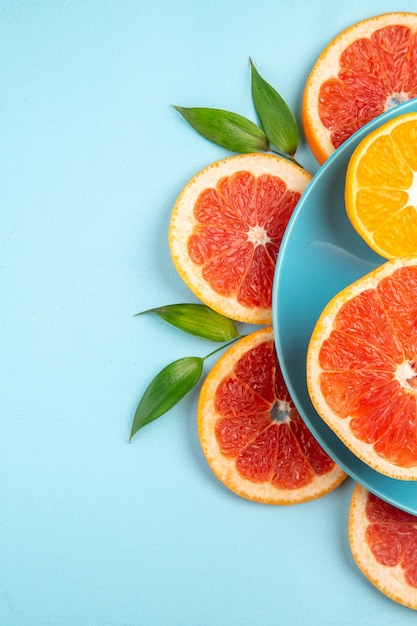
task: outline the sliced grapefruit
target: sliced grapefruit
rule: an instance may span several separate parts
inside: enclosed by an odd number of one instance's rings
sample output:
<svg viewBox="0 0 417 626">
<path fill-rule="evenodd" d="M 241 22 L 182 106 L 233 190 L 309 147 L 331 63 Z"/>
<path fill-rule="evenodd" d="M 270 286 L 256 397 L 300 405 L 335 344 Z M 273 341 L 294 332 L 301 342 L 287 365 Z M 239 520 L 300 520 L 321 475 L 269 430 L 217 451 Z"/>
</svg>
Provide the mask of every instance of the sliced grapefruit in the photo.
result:
<svg viewBox="0 0 417 626">
<path fill-rule="evenodd" d="M 336 36 L 322 52 L 312 69 L 305 86 L 302 105 L 302 122 L 307 141 L 317 160 L 322 163 L 353 133 L 376 116 L 398 104 L 417 96 L 417 13 L 393 12 L 375 16 L 356 23 Z"/>
<path fill-rule="evenodd" d="M 401 115 L 386 123 L 367 135 L 360 143 L 354 151 L 349 162 L 346 175 L 345 200 L 347 214 L 354 228 L 373 250 L 385 258 L 392 258 L 403 256 L 417 255 L 417 112 Z"/>
<path fill-rule="evenodd" d="M 417 257 L 390 260 L 338 293 L 324 309 L 313 331 L 307 353 L 307 383 L 310 397 L 318 413 L 353 453 L 378 472 L 397 479 L 417 480 Z"/>
<path fill-rule="evenodd" d="M 361 486 L 357 485 L 353 492 L 349 514 L 349 538 L 352 554 L 357 565 L 374 586 L 391 599 L 412 609 L 417 609 L 417 517 L 399 509 L 384 501 L 369 492 Z"/>
<path fill-rule="evenodd" d="M 169 244 L 173 262 L 180 275 L 191 290 L 201 301 L 216 311 L 230 318 L 247 323 L 266 324 L 271 322 L 272 286 L 277 256 L 286 225 L 301 195 L 311 178 L 306 171 L 286 159 L 263 153 L 233 156 L 211 164 L 198 173 L 185 187 L 179 196 L 172 212 L 169 230 Z"/>
<path fill-rule="evenodd" d="M 276 355 L 272 327 L 266 327 L 244 337 L 226 351 L 209 373 L 201 389 L 198 407 L 198 421 L 199 435 L 203 451 L 210 466 L 217 478 L 231 490 L 240 496 L 257 502 L 275 504 L 293 504 L 318 498 L 338 486 L 346 476 L 315 440 L 298 413 L 291 399 L 283 379 Z"/>
</svg>

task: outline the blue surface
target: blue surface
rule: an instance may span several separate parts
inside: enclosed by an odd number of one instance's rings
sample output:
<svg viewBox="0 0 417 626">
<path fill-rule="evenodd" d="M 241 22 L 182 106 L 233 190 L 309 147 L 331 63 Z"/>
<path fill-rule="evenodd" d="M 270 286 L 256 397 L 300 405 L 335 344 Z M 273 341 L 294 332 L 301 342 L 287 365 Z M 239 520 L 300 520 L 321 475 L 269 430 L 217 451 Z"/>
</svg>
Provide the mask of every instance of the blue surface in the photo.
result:
<svg viewBox="0 0 417 626">
<path fill-rule="evenodd" d="M 152 377 L 168 362 L 184 355 L 209 353 L 213 345 L 185 335 L 150 316 L 134 317 L 134 313 L 157 305 L 194 300 L 172 267 L 167 244 L 167 230 L 172 206 L 183 185 L 202 167 L 229 154 L 196 135 L 170 105 L 211 106 L 233 110 L 254 119 L 250 93 L 249 55 L 262 75 L 278 89 L 299 118 L 301 96 L 308 72 L 323 47 L 337 32 L 362 18 L 388 10 L 415 10 L 415 1 L 363 0 L 332 4 L 330 20 L 327 0 L 264 0 L 261 4 L 241 0 L 179 1 L 18 0 L 0 3 L 1 132 L 0 311 L 1 332 L 0 409 L 2 424 L 0 460 L 0 625 L 7 626 L 244 626 L 252 624 L 401 626 L 415 623 L 415 613 L 390 601 L 368 583 L 353 563 L 347 540 L 347 519 L 352 479 L 321 500 L 290 507 L 262 506 L 239 499 L 212 476 L 199 447 L 196 424 L 197 390 L 168 414 L 147 427 L 128 445 L 128 437 L 135 405 Z M 303 141 L 298 157 L 313 174 L 319 168 Z"/>
<path fill-rule="evenodd" d="M 298 409 L 322 445 L 353 479 L 394 505 L 417 515 L 417 482 L 390 479 L 371 469 L 350 452 L 319 417 L 310 400 L 306 380 L 306 354 L 311 335 L 318 318 L 327 303 L 342 289 L 383 263 L 385 259 L 374 253 L 355 232 L 347 217 L 344 201 L 345 177 L 347 165 L 355 148 L 366 135 L 380 125 L 399 115 L 417 111 L 417 98 L 384 113 L 362 128 L 336 151 L 316 173 L 295 209 L 283 239 L 275 273 L 273 297 L 273 318 L 276 343 L 283 374 L 292 397 Z"/>
</svg>

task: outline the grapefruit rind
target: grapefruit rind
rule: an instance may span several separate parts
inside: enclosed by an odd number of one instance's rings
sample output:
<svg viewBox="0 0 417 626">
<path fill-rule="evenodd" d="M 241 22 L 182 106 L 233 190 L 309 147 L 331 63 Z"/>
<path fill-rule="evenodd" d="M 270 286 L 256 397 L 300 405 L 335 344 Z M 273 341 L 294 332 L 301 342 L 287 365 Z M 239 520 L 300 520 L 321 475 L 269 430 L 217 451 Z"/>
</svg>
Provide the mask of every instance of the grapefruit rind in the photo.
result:
<svg viewBox="0 0 417 626">
<path fill-rule="evenodd" d="M 212 163 L 196 174 L 184 187 L 177 199 L 172 212 L 169 228 L 168 238 L 170 251 L 173 263 L 178 273 L 189 288 L 202 302 L 217 312 L 237 321 L 256 324 L 270 324 L 272 320 L 272 311 L 270 307 L 256 307 L 250 308 L 239 303 L 236 298 L 219 294 L 204 279 L 202 273 L 202 267 L 192 261 L 187 252 L 187 243 L 196 223 L 193 212 L 194 205 L 200 193 L 210 187 L 215 187 L 220 178 L 246 170 L 250 172 L 256 177 L 262 174 L 269 174 L 281 178 L 290 190 L 303 193 L 312 176 L 300 167 L 284 158 L 262 153 L 252 153 L 232 156 Z"/>
<path fill-rule="evenodd" d="M 372 233 L 366 227 L 361 216 L 358 212 L 358 208 L 356 200 L 358 192 L 363 189 L 358 180 L 358 169 L 367 157 L 367 153 L 377 139 L 390 136 L 393 130 L 404 124 L 413 123 L 417 124 L 417 111 L 400 115 L 371 132 L 359 143 L 352 154 L 346 171 L 345 190 L 345 206 L 348 217 L 353 227 L 370 248 L 382 257 L 388 259 L 417 253 L 417 242 L 414 250 L 398 250 L 400 238 L 394 238 L 387 242 L 385 246 L 378 245 Z M 409 197 L 409 201 L 404 204 L 403 210 L 408 206 L 415 207 L 416 197 Z M 369 163 L 377 175 L 381 164 L 377 162 Z M 411 166 L 401 160 L 399 167 L 402 171 L 406 168 L 412 170 Z M 411 223 L 404 234 L 410 240 L 414 238 L 410 231 Z M 387 189 L 395 189 L 394 184 L 387 179 L 386 184 Z M 375 215 L 375 224 L 377 224 L 377 215 Z M 414 191 L 411 195 L 416 196 Z M 406 192 L 408 189 L 400 190 Z"/>
<path fill-rule="evenodd" d="M 409 608 L 417 610 L 417 588 L 413 588 L 404 581 L 404 572 L 399 564 L 393 567 L 384 566 L 377 561 L 371 551 L 366 540 L 366 529 L 368 524 L 366 510 L 368 491 L 358 483 L 353 490 L 349 512 L 348 533 L 350 546 L 353 558 L 357 566 L 368 580 L 381 592 L 392 600 Z"/>
<path fill-rule="evenodd" d="M 319 353 L 324 342 L 330 335 L 333 329 L 333 320 L 343 304 L 368 289 L 375 289 L 380 280 L 390 275 L 397 269 L 409 265 L 417 265 L 417 258 L 411 257 L 409 258 L 398 258 L 387 261 L 364 276 L 343 289 L 330 300 L 323 310 L 317 321 L 313 330 L 307 350 L 306 365 L 306 373 L 308 393 L 315 409 L 324 422 L 332 429 L 337 436 L 356 457 L 378 472 L 389 477 L 401 480 L 417 480 L 417 466 L 401 467 L 383 458 L 374 451 L 373 444 L 358 440 L 349 428 L 351 419 L 349 416 L 342 419 L 328 405 L 322 393 L 319 382 L 321 369 L 319 362 Z"/>
<path fill-rule="evenodd" d="M 333 77 L 337 78 L 340 67 L 339 60 L 342 52 L 351 44 L 359 38 L 368 37 L 376 30 L 393 24 L 407 26 L 417 33 L 417 13 L 405 12 L 389 12 L 365 19 L 350 26 L 339 33 L 322 51 L 314 65 L 307 79 L 303 95 L 301 111 L 302 123 L 307 142 L 313 154 L 319 163 L 323 164 L 335 150 L 331 140 L 331 132 L 320 120 L 318 109 L 319 91 L 323 82 Z"/>
<path fill-rule="evenodd" d="M 346 474 L 337 464 L 326 474 L 322 476 L 317 476 L 306 486 L 296 489 L 280 489 L 268 482 L 260 483 L 253 483 L 246 479 L 241 477 L 235 466 L 235 459 L 227 457 L 221 454 L 215 435 L 215 425 L 219 416 L 215 407 L 215 394 L 220 382 L 228 372 L 232 371 L 237 360 L 241 357 L 243 353 L 266 341 L 272 341 L 274 336 L 272 327 L 268 326 L 252 333 L 241 339 L 226 351 L 210 371 L 204 382 L 200 393 L 198 405 L 198 432 L 202 450 L 209 465 L 215 476 L 234 493 L 242 497 L 255 502 L 266 504 L 287 505 L 306 502 L 323 496 L 334 489 L 346 478 Z"/>
</svg>

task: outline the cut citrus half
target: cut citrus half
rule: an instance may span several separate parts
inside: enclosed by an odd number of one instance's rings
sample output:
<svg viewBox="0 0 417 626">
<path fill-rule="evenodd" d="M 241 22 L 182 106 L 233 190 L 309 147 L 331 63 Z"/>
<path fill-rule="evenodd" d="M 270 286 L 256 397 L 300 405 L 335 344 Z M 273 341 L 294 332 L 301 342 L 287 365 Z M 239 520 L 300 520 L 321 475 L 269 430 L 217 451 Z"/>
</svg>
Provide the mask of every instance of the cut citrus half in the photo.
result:
<svg viewBox="0 0 417 626">
<path fill-rule="evenodd" d="M 349 162 L 346 175 L 345 198 L 346 211 L 354 228 L 372 249 L 385 258 L 417 255 L 417 113 L 407 113 L 399 116 L 384 124 L 366 136 L 355 149 Z"/>
<path fill-rule="evenodd" d="M 230 318 L 247 323 L 264 324 L 271 323 L 272 287 L 277 256 L 283 234 L 290 217 L 301 195 L 311 178 L 306 171 L 286 159 L 262 153 L 233 156 L 211 164 L 193 177 L 180 194 L 173 209 L 169 230 L 169 240 L 171 255 L 177 271 L 194 294 L 203 302 L 214 310 Z"/>
<path fill-rule="evenodd" d="M 395 479 L 417 480 L 417 257 L 388 261 L 344 289 L 332 299 L 324 309 L 314 328 L 307 351 L 307 382 L 309 394 L 317 412 L 352 452 L 375 470 Z"/>
<path fill-rule="evenodd" d="M 355 24 L 338 34 L 322 52 L 312 69 L 305 86 L 302 105 L 302 122 L 307 141 L 317 160 L 322 163 L 353 133 L 378 115 L 398 104 L 417 96 L 417 13 L 391 12 L 369 18 Z"/>
<path fill-rule="evenodd" d="M 356 485 L 352 495 L 349 516 L 349 540 L 353 557 L 358 567 L 373 585 L 392 600 L 413 609 L 417 609 L 417 517 L 399 509 L 382 500 L 359 485 Z"/>
<path fill-rule="evenodd" d="M 248 335 L 236 343 L 223 354 L 208 375 L 201 389 L 198 407 L 198 421 L 199 435 L 203 451 L 210 466 L 217 478 L 236 494 L 253 501 L 272 504 L 291 504 L 307 501 L 324 495 L 339 485 L 346 476 L 315 440 L 298 413 L 290 397 L 282 376 L 276 354 L 272 328 L 265 327 Z"/>
</svg>

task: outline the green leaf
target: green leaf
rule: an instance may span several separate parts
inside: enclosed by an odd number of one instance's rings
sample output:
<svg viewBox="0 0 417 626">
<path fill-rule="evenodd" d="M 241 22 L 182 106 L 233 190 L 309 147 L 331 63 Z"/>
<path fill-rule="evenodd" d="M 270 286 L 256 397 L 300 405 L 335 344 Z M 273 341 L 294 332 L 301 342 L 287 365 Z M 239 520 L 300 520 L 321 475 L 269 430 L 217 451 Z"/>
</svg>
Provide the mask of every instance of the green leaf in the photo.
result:
<svg viewBox="0 0 417 626">
<path fill-rule="evenodd" d="M 193 388 L 200 378 L 202 373 L 204 359 L 197 357 L 184 357 L 168 365 L 156 375 L 145 391 L 136 410 L 133 421 L 129 438 L 129 442 L 137 432 L 140 429 L 165 413 L 175 405 Z"/>
<path fill-rule="evenodd" d="M 260 122 L 265 133 L 270 143 L 285 154 L 293 156 L 297 149 L 299 141 L 299 132 L 297 123 L 291 111 L 283 99 L 271 85 L 262 78 L 251 61 L 252 93 L 253 102 Z"/>
<path fill-rule="evenodd" d="M 241 153 L 247 153 L 259 151 L 265 151 L 269 149 L 268 142 L 264 132 L 255 123 L 240 115 L 224 110 L 200 107 L 194 108 L 188 108 L 173 106 L 193 128 L 201 135 L 214 143 L 234 152 Z"/>
<path fill-rule="evenodd" d="M 233 321 L 202 304 L 174 304 L 155 308 L 142 312 L 145 313 L 153 313 L 174 326 L 187 333 L 214 341 L 219 342 L 224 342 L 240 336 L 238 331 Z"/>
</svg>

